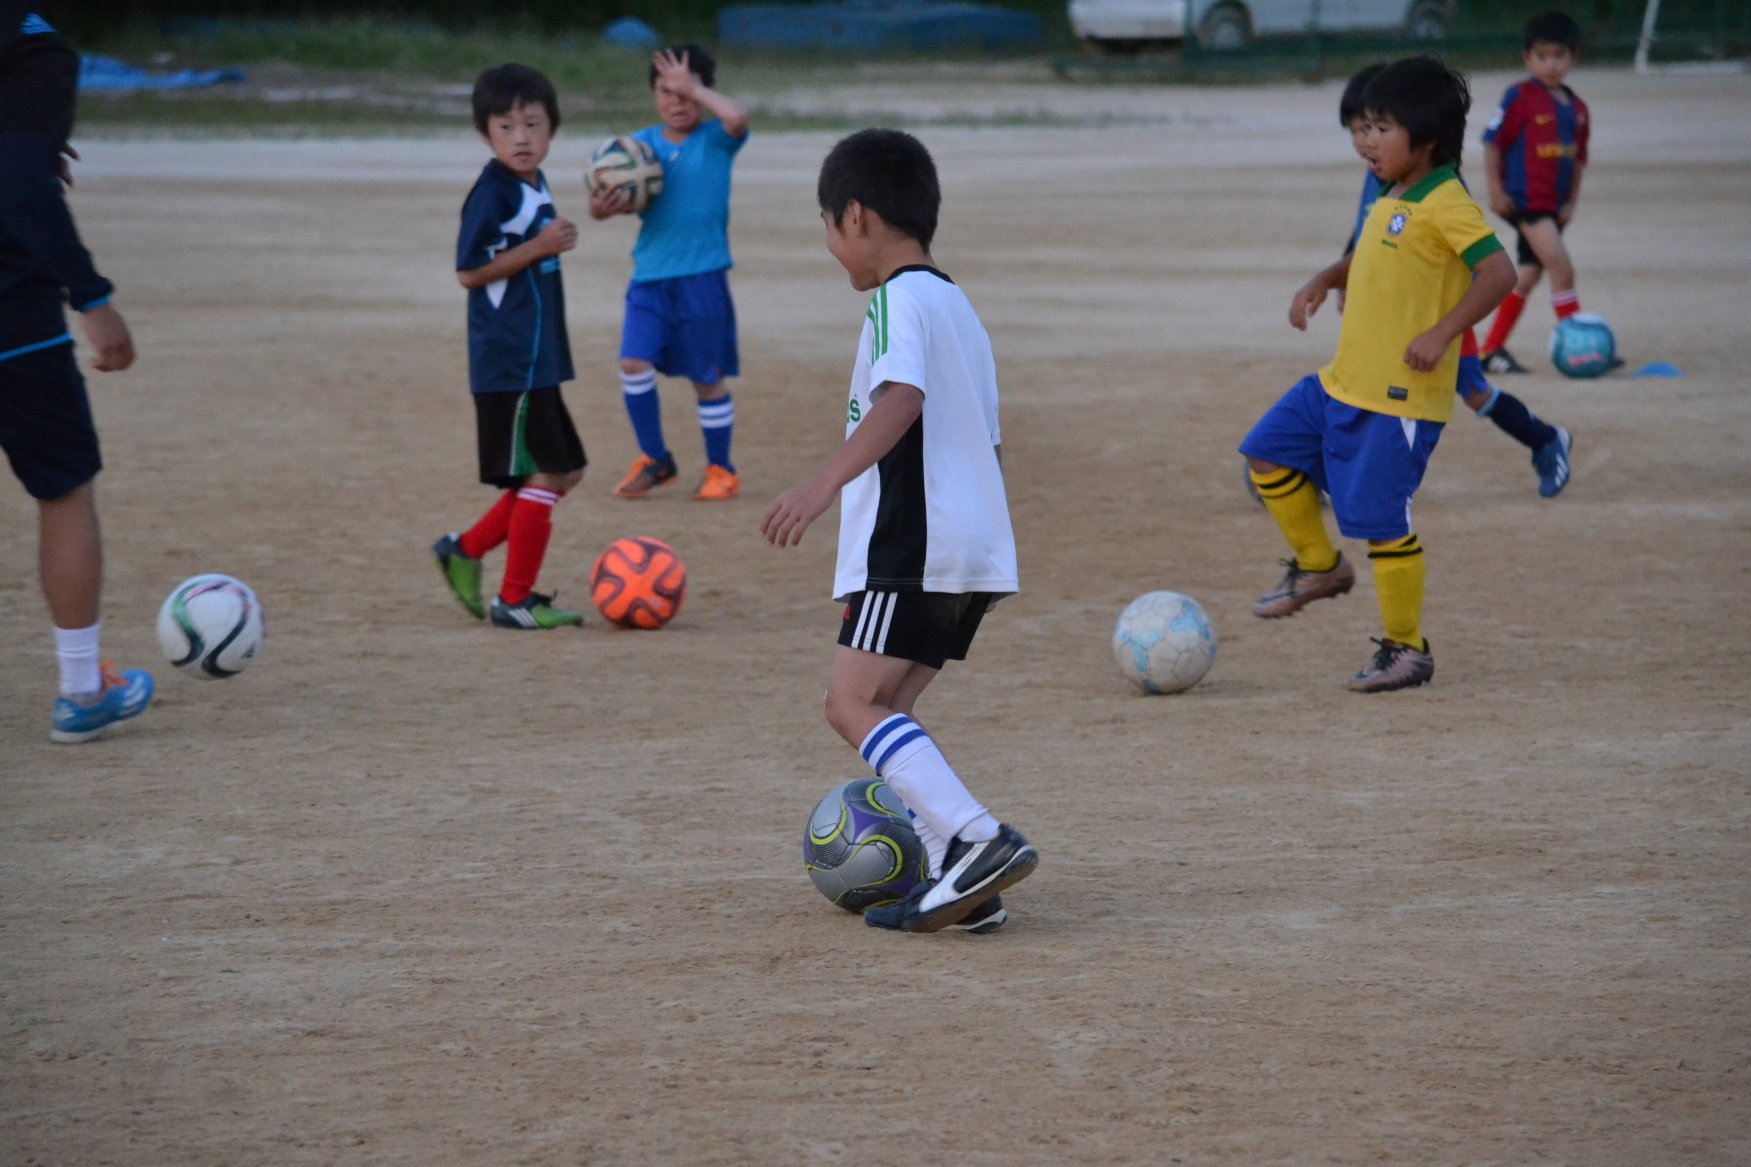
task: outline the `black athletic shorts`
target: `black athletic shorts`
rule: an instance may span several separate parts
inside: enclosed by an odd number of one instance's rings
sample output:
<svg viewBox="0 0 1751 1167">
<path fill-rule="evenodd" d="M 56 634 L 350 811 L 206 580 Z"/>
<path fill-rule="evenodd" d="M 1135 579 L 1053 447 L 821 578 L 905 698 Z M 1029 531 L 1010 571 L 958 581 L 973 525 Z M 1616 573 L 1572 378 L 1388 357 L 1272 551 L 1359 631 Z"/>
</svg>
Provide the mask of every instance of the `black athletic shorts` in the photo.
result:
<svg viewBox="0 0 1751 1167">
<path fill-rule="evenodd" d="M 40 500 L 59 499 L 93 479 L 102 468 L 99 446 L 84 380 L 74 359 L 72 343 L 65 343 L 0 360 L 0 442 L 15 474 L 31 496 Z"/>
<path fill-rule="evenodd" d="M 587 463 L 584 448 L 557 386 L 525 391 L 475 394 L 480 481 L 510 490 L 535 473 L 563 474 L 584 469 Z"/>
<path fill-rule="evenodd" d="M 838 639 L 839 645 L 918 663 L 937 670 L 948 660 L 964 660 L 978 627 L 995 598 L 991 593 L 963 593 L 871 591 L 858 592 L 849 597 Z"/>
<path fill-rule="evenodd" d="M 1542 266 L 1541 262 L 1529 245 L 1524 235 L 1519 229 L 1524 224 L 1536 223 L 1547 219 L 1554 221 L 1557 217 L 1553 212 L 1520 212 L 1508 217 L 1507 221 L 1516 228 L 1517 242 L 1517 263 L 1521 266 Z M 1563 228 L 1559 222 L 1557 228 L 1560 236 Z"/>
</svg>

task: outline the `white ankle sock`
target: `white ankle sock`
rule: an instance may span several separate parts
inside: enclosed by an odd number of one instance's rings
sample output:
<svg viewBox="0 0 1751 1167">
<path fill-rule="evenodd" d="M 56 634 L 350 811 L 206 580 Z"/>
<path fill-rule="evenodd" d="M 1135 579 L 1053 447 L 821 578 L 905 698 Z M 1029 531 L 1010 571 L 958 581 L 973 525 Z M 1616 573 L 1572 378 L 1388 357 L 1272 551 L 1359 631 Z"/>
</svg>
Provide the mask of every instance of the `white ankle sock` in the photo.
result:
<svg viewBox="0 0 1751 1167">
<path fill-rule="evenodd" d="M 949 843 L 957 836 L 968 841 L 983 841 L 997 836 L 998 822 L 974 799 L 924 729 L 904 714 L 895 714 L 878 724 L 860 745 L 860 753 L 875 772 L 889 784 L 941 844 L 945 853 Z"/>
<path fill-rule="evenodd" d="M 60 693 L 67 697 L 88 696 L 101 690 L 102 684 L 99 666 L 99 623 L 86 628 L 74 629 L 53 628 L 60 679 Z"/>
</svg>

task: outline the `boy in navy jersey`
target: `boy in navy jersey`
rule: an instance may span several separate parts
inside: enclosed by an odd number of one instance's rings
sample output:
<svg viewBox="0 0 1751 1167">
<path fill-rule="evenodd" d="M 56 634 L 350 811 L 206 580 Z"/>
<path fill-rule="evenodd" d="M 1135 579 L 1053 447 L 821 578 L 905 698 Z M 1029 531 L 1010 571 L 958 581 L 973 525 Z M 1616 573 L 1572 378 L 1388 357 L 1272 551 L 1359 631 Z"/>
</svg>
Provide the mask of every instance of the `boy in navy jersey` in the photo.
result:
<svg viewBox="0 0 1751 1167">
<path fill-rule="evenodd" d="M 1588 160 L 1590 120 L 1587 106 L 1564 82 L 1578 55 L 1580 29 L 1575 20 L 1562 12 L 1548 12 L 1530 19 L 1523 34 L 1523 61 L 1532 77 L 1509 88 L 1483 136 L 1490 208 L 1515 228 L 1519 236 L 1517 285 L 1497 311 L 1482 349 L 1485 368 L 1493 373 L 1526 372 L 1504 347 L 1533 289 L 1547 270 L 1551 276 L 1553 312 L 1559 321 L 1580 311 L 1573 265 L 1561 236 L 1573 216 L 1580 192 L 1582 172 Z"/>
<path fill-rule="evenodd" d="M 99 658 L 103 553 L 93 486 L 102 464 L 92 413 L 66 321 L 66 305 L 78 312 L 98 371 L 121 371 L 133 363 L 134 351 L 129 329 L 109 299 L 114 286 L 98 273 L 81 242 L 61 188 L 73 119 L 80 60 L 46 20 L 23 4 L 0 0 L 0 442 L 17 477 L 39 506 L 39 578 L 52 620 L 60 681 L 50 732 L 51 741 L 73 743 L 93 739 L 115 723 L 144 713 L 153 695 L 153 680 L 142 670 L 115 671 Z"/>
<path fill-rule="evenodd" d="M 1567 430 L 1540 420 L 1519 398 L 1491 384 L 1484 375 L 1473 330 L 1469 329 L 1462 335 L 1456 387 L 1459 396 L 1474 413 L 1491 421 L 1500 429 L 1529 449 L 1542 497 L 1553 497 L 1562 491 L 1570 477 L 1569 453 L 1573 441 Z M 1340 100 L 1340 123 L 1350 132 L 1353 148 L 1366 161 L 1368 121 L 1362 102 L 1366 84 L 1386 66 L 1378 64 L 1363 68 L 1351 78 Z M 1345 272 L 1370 210 L 1384 187 L 1371 170 L 1365 173 L 1356 220 L 1340 266 Z M 1306 317 L 1291 313 L 1292 325 L 1305 329 Z"/>
<path fill-rule="evenodd" d="M 503 584 L 489 606 L 492 625 L 514 629 L 548 629 L 582 623 L 581 614 L 552 606 L 552 597 L 533 591 L 551 533 L 551 514 L 557 501 L 580 482 L 587 458 L 558 386 L 574 377 L 566 329 L 559 255 L 576 247 L 576 226 L 558 216 L 540 168 L 560 119 L 554 87 L 540 72 L 511 63 L 482 72 L 473 91 L 474 124 L 493 154 L 463 205 L 456 260 L 458 280 L 467 291 L 470 383 L 475 405 L 480 479 L 504 493 L 467 532 L 446 534 L 432 546 L 441 570 L 456 599 L 477 619 L 489 615 L 480 592 L 482 557 L 497 546 L 509 543 Z"/>
<path fill-rule="evenodd" d="M 777 547 L 795 544 L 837 496 L 841 498 L 841 531 L 833 597 L 846 604 L 824 707 L 829 723 L 906 802 L 929 857 L 931 878 L 900 903 L 868 908 L 868 925 L 905 931 L 992 931 L 1007 920 L 998 893 L 1033 872 L 1039 857 L 1024 837 L 976 802 L 927 732 L 911 716 L 914 704 L 948 659 L 963 659 L 990 604 L 1018 590 L 1015 548 L 999 456 L 998 389 L 989 339 L 965 294 L 934 265 L 928 250 L 937 225 L 941 191 L 931 156 L 915 138 L 893 130 L 864 130 L 838 142 L 823 164 L 817 190 L 829 249 L 859 291 L 872 292 L 854 367 L 844 443 L 810 477 L 778 498 L 763 516 L 762 533 Z"/>
<path fill-rule="evenodd" d="M 723 501 L 739 496 L 740 484 L 730 454 L 735 405 L 723 380 L 740 374 L 736 322 L 727 276 L 732 263 L 727 234 L 732 166 L 749 133 L 746 107 L 714 89 L 715 62 L 703 49 L 688 43 L 655 53 L 648 75 L 660 123 L 633 134 L 653 150 L 665 169 L 662 193 L 645 210 L 633 250 L 634 270 L 625 298 L 625 312 L 619 358 L 623 399 L 641 452 L 613 492 L 620 498 L 640 498 L 677 477 L 677 467 L 663 437 L 656 377 L 658 372 L 692 381 L 708 464 L 693 497 L 701 501 Z M 591 217 L 600 220 L 632 210 L 625 191 L 603 191 L 591 200 Z"/>
</svg>

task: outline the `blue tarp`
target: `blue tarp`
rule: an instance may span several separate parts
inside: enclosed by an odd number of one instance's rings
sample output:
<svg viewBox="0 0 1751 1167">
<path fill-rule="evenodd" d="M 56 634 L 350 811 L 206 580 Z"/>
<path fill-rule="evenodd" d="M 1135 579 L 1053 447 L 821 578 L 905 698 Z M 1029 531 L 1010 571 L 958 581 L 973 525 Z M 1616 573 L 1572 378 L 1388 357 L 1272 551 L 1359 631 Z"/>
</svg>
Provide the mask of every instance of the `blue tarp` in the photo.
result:
<svg viewBox="0 0 1751 1167">
<path fill-rule="evenodd" d="M 209 70 L 185 70 L 169 73 L 154 73 L 111 58 L 97 55 L 82 55 L 79 84 L 81 91 L 120 92 L 208 87 L 217 84 L 243 81 L 244 71 L 236 68 Z"/>
<path fill-rule="evenodd" d="M 731 6 L 719 11 L 717 30 L 720 44 L 773 50 L 823 50 L 857 52 L 918 51 L 976 48 L 986 50 L 1029 49 L 1043 40 L 1043 24 L 1035 15 L 976 4 L 911 0 L 888 0 L 872 3 L 867 0 L 827 0 L 821 3 Z"/>
</svg>

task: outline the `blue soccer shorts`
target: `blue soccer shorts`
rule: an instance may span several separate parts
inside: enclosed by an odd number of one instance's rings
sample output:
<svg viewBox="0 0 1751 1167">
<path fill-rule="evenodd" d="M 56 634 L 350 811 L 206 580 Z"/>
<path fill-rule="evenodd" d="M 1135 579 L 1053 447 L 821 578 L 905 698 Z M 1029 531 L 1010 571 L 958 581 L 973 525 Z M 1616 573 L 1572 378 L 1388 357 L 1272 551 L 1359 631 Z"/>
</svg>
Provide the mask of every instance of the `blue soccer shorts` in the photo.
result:
<svg viewBox="0 0 1751 1167">
<path fill-rule="evenodd" d="M 1326 392 L 1316 374 L 1301 379 L 1273 405 L 1248 433 L 1239 448 L 1242 455 L 1305 472 L 1330 499 L 1340 532 L 1346 537 L 1371 541 L 1395 540 L 1411 533 L 1411 501 L 1445 425 L 1373 412 L 1338 401 Z"/>
<path fill-rule="evenodd" d="M 631 283 L 627 289 L 619 358 L 647 361 L 665 376 L 683 377 L 698 384 L 715 385 L 724 378 L 740 375 L 735 313 L 725 269 L 696 275 Z"/>
<path fill-rule="evenodd" d="M 1456 373 L 1456 393 L 1462 397 L 1474 392 L 1488 393 L 1493 389 L 1483 370 L 1480 358 L 1475 355 L 1460 355 Z"/>
</svg>

